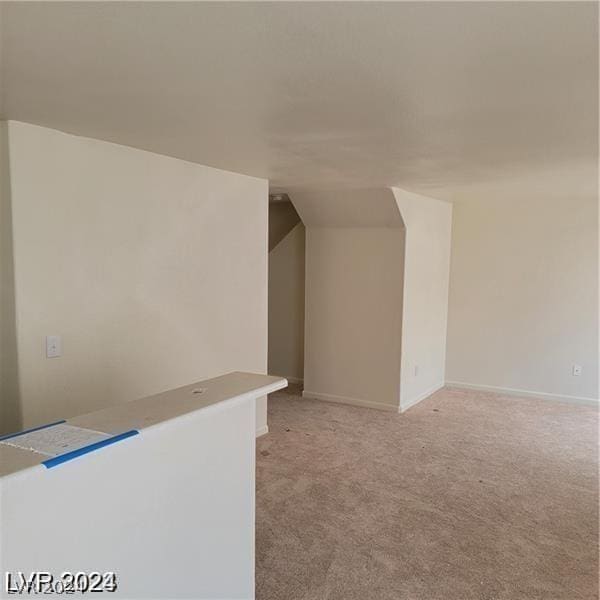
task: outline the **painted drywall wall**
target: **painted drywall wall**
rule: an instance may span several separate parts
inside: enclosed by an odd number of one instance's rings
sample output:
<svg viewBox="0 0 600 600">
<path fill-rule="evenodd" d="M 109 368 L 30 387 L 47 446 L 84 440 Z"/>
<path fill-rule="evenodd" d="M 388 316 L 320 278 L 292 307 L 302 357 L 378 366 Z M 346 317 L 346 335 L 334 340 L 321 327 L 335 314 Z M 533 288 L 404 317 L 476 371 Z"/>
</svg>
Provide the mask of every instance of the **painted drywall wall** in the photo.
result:
<svg viewBox="0 0 600 600">
<path fill-rule="evenodd" d="M 393 195 L 389 189 L 373 189 L 291 192 L 291 199 L 306 226 L 306 278 L 304 396 L 398 411 L 399 399 L 404 233 L 402 220 Z"/>
<path fill-rule="evenodd" d="M 586 174 L 582 171 L 578 177 L 579 187 L 573 187 L 568 193 L 560 192 L 559 180 L 555 186 L 548 186 L 550 174 L 533 174 L 523 180 L 481 192 L 474 190 L 454 205 L 454 215 L 449 313 L 447 380 L 454 382 L 511 391 L 545 394 L 559 398 L 590 400 L 598 400 L 598 271 L 598 206 L 597 179 L 592 170 Z M 578 378 L 572 375 L 572 364 L 582 365 L 582 374 Z"/>
<path fill-rule="evenodd" d="M 444 385 L 445 373 L 449 275 L 452 215 L 452 207 L 450 203 L 415 194 L 396 188 L 392 188 L 406 228 L 402 326 L 402 349 L 400 395 L 401 410 L 405 410 L 426 397 Z"/>
<path fill-rule="evenodd" d="M 280 243 L 283 238 L 300 222 L 300 218 L 292 203 L 289 201 L 269 201 L 269 252 L 271 252 L 276 245 Z"/>
<path fill-rule="evenodd" d="M 210 168 L 138 150 L 16 122 L 8 122 L 15 290 L 16 335 L 22 426 L 29 426 L 86 412 L 234 370 L 267 372 L 267 181 Z M 62 335 L 63 356 L 47 360 L 44 345 L 47 334 Z M 266 427 L 266 400 L 257 407 L 257 430 Z"/>
<path fill-rule="evenodd" d="M 452 206 L 448 203 L 395 188 L 292 193 L 291 198 L 307 228 L 306 261 L 305 395 L 381 408 L 405 410 L 443 386 L 445 378 L 445 362 Z"/>
<path fill-rule="evenodd" d="M 306 315 L 304 392 L 305 396 L 380 408 L 398 410 L 399 398 L 400 344 L 402 296 L 402 259 L 404 231 L 399 228 L 310 228 L 306 229 Z"/>
<path fill-rule="evenodd" d="M 65 570 L 116 572 L 118 587 L 109 597 L 125 599 L 192 598 L 208 600 L 236 598 L 249 600 L 254 598 L 255 540 L 255 476 L 254 403 L 252 399 L 242 398 L 219 403 L 143 429 L 139 434 L 48 470 L 42 464 L 0 479 L 0 566 L 3 572 L 32 571 L 42 568 L 58 580 Z"/>
<path fill-rule="evenodd" d="M 304 380 L 304 325 L 305 303 L 305 228 L 302 223 L 298 223 L 269 253 L 268 336 L 268 373 L 281 375 L 293 382 Z"/>
<path fill-rule="evenodd" d="M 12 213 L 10 199 L 10 175 L 8 145 L 8 128 L 6 122 L 0 121 L 0 432 L 13 431 L 19 429 L 21 422 L 21 413 L 17 366 L 16 345 L 14 279 L 12 232 Z"/>
</svg>

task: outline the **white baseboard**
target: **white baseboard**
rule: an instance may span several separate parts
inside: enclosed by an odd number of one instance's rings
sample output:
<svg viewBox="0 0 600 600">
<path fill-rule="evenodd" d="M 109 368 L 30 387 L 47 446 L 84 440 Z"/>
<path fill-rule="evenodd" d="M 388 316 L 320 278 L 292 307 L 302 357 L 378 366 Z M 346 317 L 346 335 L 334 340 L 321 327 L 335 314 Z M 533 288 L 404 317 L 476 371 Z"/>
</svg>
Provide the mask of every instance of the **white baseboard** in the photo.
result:
<svg viewBox="0 0 600 600">
<path fill-rule="evenodd" d="M 267 425 L 264 426 L 256 430 L 256 437 L 259 437 L 268 433 L 269 430 Z"/>
<path fill-rule="evenodd" d="M 350 405 L 387 411 L 397 412 L 398 408 L 396 406 L 355 398 L 315 392 L 304 390 L 302 394 L 303 397 L 330 402 Z"/>
<path fill-rule="evenodd" d="M 467 389 L 479 391 L 491 392 L 504 395 L 534 398 L 595 406 L 600 406 L 600 399 L 554 394 L 542 392 L 494 386 L 465 383 L 467 382 L 446 381 L 446 386 L 452 388 Z"/>
<path fill-rule="evenodd" d="M 400 406 L 399 412 L 403 413 L 407 410 L 426 398 L 430 396 L 434 393 L 441 389 L 445 386 L 445 382 L 440 382 L 429 389 L 415 397 L 409 400 Z"/>
</svg>

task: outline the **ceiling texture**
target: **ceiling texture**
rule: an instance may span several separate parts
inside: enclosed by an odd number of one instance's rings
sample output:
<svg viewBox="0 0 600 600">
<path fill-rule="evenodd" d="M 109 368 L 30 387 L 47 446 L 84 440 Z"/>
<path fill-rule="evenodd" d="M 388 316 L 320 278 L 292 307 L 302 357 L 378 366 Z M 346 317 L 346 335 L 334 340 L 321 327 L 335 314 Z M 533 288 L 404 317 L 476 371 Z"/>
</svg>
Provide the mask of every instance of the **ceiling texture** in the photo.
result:
<svg viewBox="0 0 600 600">
<path fill-rule="evenodd" d="M 396 186 L 454 201 L 468 188 L 482 189 L 509 180 L 535 180 L 537 172 L 553 176 L 556 185 L 570 185 L 596 169 L 598 150 L 598 4 L 594 2 L 288 2 L 273 3 L 123 2 L 3 2 L 0 6 L 0 116 L 140 148 L 215 167 L 270 179 L 272 189 Z"/>
</svg>

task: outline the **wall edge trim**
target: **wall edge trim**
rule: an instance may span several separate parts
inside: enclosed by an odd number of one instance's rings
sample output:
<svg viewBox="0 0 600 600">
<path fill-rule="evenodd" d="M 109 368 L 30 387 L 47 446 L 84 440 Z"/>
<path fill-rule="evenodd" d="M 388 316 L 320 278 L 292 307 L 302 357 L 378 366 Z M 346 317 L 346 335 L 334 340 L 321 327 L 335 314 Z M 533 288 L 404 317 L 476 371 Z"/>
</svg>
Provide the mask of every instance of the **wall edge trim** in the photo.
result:
<svg viewBox="0 0 600 600">
<path fill-rule="evenodd" d="M 269 431 L 268 424 L 257 429 L 256 430 L 256 438 L 260 437 L 268 433 Z"/>
<path fill-rule="evenodd" d="M 395 406 L 378 402 L 375 402 L 362 399 L 336 395 L 304 390 L 301 397 L 306 398 L 320 400 L 328 402 L 343 404 L 385 411 L 397 412 L 398 408 Z"/>
<path fill-rule="evenodd" d="M 439 382 L 424 392 L 411 399 L 403 405 L 401 404 L 399 410 L 400 413 L 403 413 L 420 402 L 433 394 L 443 388 L 447 384 L 443 381 Z"/>
<path fill-rule="evenodd" d="M 478 384 L 473 384 L 465 382 L 451 381 L 446 381 L 445 385 L 450 388 L 461 389 L 467 389 L 479 391 L 484 391 L 518 397 L 533 398 L 552 401 L 557 401 L 575 404 L 580 404 L 594 406 L 600 406 L 600 398 L 583 397 L 563 395 L 537 391 Z"/>
</svg>

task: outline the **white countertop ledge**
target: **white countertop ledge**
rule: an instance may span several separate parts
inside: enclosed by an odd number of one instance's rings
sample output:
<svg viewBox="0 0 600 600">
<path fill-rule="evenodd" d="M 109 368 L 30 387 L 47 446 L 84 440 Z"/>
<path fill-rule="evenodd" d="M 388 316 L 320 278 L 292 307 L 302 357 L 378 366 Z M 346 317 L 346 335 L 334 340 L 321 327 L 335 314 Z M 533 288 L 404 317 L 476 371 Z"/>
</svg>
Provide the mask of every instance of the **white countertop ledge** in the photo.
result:
<svg viewBox="0 0 600 600">
<path fill-rule="evenodd" d="M 234 372 L 214 378 L 205 380 L 147 397 L 118 404 L 98 411 L 67 419 L 66 424 L 115 435 L 131 430 L 143 430 L 193 412 L 206 410 L 220 403 L 258 398 L 286 387 L 288 383 L 285 378 L 242 372 Z M 39 453 L 6 445 L 0 444 L 0 478 L 42 464 L 48 457 Z"/>
</svg>

